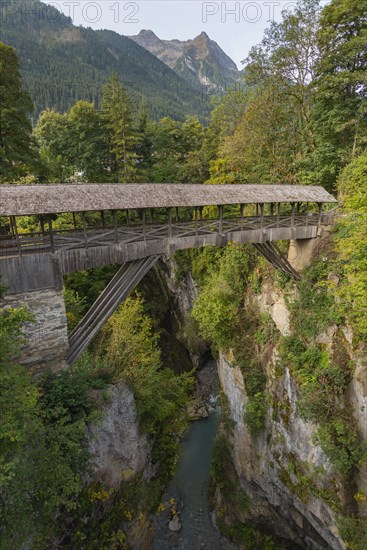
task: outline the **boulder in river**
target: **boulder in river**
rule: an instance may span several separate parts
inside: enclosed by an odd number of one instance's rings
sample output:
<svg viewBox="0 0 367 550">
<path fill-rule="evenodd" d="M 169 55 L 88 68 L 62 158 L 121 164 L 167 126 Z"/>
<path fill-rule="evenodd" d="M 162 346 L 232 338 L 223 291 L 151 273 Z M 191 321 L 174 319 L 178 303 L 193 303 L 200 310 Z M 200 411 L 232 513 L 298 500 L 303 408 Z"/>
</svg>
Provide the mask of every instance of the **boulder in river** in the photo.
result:
<svg viewBox="0 0 367 550">
<path fill-rule="evenodd" d="M 168 525 L 170 531 L 174 532 L 178 532 L 180 531 L 182 526 L 180 521 L 178 515 L 175 515 L 170 521 Z"/>
</svg>

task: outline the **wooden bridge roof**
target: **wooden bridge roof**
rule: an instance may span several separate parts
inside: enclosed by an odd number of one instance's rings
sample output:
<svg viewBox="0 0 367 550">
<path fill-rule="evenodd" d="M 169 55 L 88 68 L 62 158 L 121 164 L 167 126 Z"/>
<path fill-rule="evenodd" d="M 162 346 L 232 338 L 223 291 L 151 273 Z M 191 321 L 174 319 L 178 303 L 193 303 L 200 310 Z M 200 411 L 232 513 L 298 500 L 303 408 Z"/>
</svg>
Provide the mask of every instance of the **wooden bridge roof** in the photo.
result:
<svg viewBox="0 0 367 550">
<path fill-rule="evenodd" d="M 177 184 L 45 184 L 41 185 L 0 185 L 0 216 L 15 216 L 69 212 L 170 207 L 200 206 L 237 204 L 310 202 L 317 203 L 336 203 L 335 198 L 319 186 L 281 185 L 254 185 L 250 184 L 224 185 Z"/>
</svg>

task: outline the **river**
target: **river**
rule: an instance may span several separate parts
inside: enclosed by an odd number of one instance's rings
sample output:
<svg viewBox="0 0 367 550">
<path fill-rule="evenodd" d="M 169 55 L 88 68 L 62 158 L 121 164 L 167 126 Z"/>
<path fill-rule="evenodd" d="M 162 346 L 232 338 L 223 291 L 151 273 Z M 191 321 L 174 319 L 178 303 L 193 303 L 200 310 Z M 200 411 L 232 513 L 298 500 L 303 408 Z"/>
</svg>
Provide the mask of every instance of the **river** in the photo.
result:
<svg viewBox="0 0 367 550">
<path fill-rule="evenodd" d="M 208 499 L 208 486 L 209 482 L 211 458 L 219 422 L 219 416 L 218 412 L 214 412 L 206 419 L 202 419 L 193 423 L 183 443 L 183 452 L 177 473 L 168 488 L 163 499 L 166 509 L 156 518 L 157 530 L 152 550 L 198 550 L 202 548 L 206 550 L 213 550 L 232 549 L 236 547 L 221 536 L 211 523 Z M 173 501 L 170 499 L 174 499 L 174 505 L 177 509 L 182 529 L 178 532 L 171 532 L 168 527 L 169 516 Z"/>
</svg>

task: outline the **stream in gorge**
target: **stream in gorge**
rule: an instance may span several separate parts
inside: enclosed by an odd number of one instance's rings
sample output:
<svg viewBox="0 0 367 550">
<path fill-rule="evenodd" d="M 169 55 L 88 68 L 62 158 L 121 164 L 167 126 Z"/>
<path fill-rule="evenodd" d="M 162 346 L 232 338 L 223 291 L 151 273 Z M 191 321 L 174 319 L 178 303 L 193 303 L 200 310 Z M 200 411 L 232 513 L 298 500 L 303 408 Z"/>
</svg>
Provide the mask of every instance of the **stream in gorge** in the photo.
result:
<svg viewBox="0 0 367 550">
<path fill-rule="evenodd" d="M 211 523 L 208 496 L 208 489 L 210 473 L 211 458 L 219 422 L 219 415 L 218 411 L 212 411 L 208 418 L 198 420 L 193 423 L 186 438 L 183 443 L 183 451 L 178 470 L 166 492 L 163 501 L 165 505 L 165 511 L 160 514 L 157 519 L 157 529 L 155 539 L 152 548 L 156 550 L 197 550 L 201 548 L 208 550 L 232 549 L 236 547 L 221 536 Z M 174 499 L 174 505 L 178 512 L 180 522 L 182 526 L 179 532 L 173 532 L 169 530 L 168 525 L 173 501 L 170 499 Z"/>
</svg>

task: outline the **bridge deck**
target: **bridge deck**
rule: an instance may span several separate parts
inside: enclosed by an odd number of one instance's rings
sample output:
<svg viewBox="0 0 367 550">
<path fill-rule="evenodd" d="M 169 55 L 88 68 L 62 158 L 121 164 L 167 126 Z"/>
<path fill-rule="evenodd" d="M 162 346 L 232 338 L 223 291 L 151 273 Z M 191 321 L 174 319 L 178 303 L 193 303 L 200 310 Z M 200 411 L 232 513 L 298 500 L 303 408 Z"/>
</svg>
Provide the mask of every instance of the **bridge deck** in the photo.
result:
<svg viewBox="0 0 367 550">
<path fill-rule="evenodd" d="M 0 257 L 13 256 L 29 254 L 37 254 L 109 246 L 113 244 L 125 245 L 133 243 L 172 239 L 179 239 L 187 237 L 208 236 L 215 234 L 226 234 L 234 232 L 247 232 L 257 230 L 262 230 L 266 231 L 272 229 L 306 227 L 316 226 L 320 223 L 327 223 L 328 213 L 323 213 L 321 217 L 317 214 L 308 214 L 290 216 L 266 216 L 262 218 L 258 216 L 227 219 L 206 219 L 187 222 L 174 222 L 170 224 L 140 224 L 84 230 L 60 230 L 56 233 L 45 233 L 39 232 L 0 236 Z"/>
</svg>

